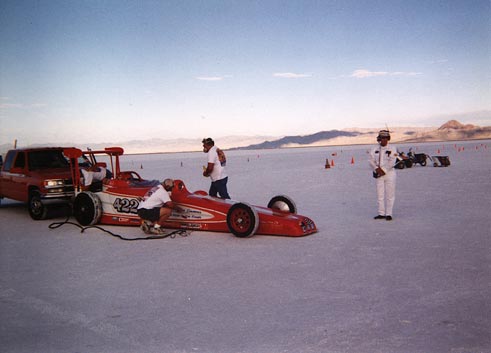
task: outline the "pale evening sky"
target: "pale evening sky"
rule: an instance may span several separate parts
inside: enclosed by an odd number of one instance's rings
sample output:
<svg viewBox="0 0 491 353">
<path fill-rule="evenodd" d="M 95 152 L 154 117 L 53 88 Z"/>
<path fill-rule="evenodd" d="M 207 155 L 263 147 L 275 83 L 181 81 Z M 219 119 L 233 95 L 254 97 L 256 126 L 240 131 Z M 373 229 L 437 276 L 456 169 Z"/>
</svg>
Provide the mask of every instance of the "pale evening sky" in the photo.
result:
<svg viewBox="0 0 491 353">
<path fill-rule="evenodd" d="M 247 135 L 293 135 L 353 127 L 410 126 L 433 126 L 442 123 L 436 116 L 491 111 L 491 2 L 487 0 L 361 0 L 219 1 L 214 0 L 142 1 L 118 0 L 0 0 L 0 145 L 18 139 L 22 144 L 41 143 L 115 142 L 136 139 Z M 470 119 L 466 123 L 491 125 L 490 113 L 482 119 Z"/>
</svg>

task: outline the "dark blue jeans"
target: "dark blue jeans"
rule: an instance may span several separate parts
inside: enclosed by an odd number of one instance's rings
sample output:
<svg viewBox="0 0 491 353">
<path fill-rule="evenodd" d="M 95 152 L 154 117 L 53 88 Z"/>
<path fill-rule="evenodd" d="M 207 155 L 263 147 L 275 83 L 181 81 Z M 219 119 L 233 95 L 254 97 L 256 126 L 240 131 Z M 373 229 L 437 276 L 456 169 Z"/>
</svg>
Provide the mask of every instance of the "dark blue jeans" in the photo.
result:
<svg viewBox="0 0 491 353">
<path fill-rule="evenodd" d="M 217 194 L 219 194 L 219 197 L 223 199 L 230 199 L 230 197 L 228 193 L 227 188 L 228 177 L 221 179 L 211 183 L 211 185 L 209 191 L 209 195 L 217 198 Z"/>
</svg>

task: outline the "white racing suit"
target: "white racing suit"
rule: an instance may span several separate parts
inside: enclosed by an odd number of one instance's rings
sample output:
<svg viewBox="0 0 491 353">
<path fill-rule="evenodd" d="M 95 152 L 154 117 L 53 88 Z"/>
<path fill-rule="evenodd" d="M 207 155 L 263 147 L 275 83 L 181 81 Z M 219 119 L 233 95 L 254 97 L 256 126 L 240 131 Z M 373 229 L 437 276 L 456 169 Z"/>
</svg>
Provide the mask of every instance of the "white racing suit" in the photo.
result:
<svg viewBox="0 0 491 353">
<path fill-rule="evenodd" d="M 394 167 L 397 159 L 397 150 L 389 145 L 383 147 L 380 145 L 371 149 L 369 156 L 369 164 L 374 172 L 379 166 L 386 174 L 376 179 L 378 210 L 378 215 L 385 216 L 392 216 L 394 202 L 395 200 L 396 174 Z"/>
</svg>

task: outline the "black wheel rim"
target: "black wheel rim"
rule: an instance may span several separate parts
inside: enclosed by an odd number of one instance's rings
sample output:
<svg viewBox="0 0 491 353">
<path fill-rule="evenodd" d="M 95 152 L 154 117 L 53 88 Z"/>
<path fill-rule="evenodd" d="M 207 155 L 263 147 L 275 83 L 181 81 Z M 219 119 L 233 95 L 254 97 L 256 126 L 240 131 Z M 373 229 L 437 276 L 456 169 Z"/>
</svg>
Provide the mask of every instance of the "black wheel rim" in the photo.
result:
<svg viewBox="0 0 491 353">
<path fill-rule="evenodd" d="M 84 193 L 80 193 L 76 198 L 74 204 L 74 215 L 77 220 L 80 224 L 85 226 L 90 224 L 94 218 L 96 212 L 94 203 L 90 197 L 90 196 Z"/>
<path fill-rule="evenodd" d="M 39 216 L 42 214 L 43 208 L 44 207 L 38 197 L 33 197 L 31 200 L 30 204 L 30 208 L 33 215 L 35 216 Z"/>
</svg>

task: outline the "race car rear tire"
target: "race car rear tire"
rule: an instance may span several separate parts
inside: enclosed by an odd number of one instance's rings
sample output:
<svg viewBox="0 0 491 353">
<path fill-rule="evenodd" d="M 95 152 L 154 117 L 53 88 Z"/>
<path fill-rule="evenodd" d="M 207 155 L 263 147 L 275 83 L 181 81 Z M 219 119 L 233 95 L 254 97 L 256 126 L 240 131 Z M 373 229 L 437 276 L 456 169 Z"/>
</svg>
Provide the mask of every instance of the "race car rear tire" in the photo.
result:
<svg viewBox="0 0 491 353">
<path fill-rule="evenodd" d="M 256 232 L 259 225 L 259 217 L 256 210 L 248 204 L 244 203 L 235 203 L 229 210 L 227 214 L 227 224 L 230 231 L 232 233 L 237 237 L 243 238 L 252 236 Z"/>
<path fill-rule="evenodd" d="M 73 213 L 76 219 L 81 226 L 86 226 L 93 225 L 98 223 L 102 215 L 102 204 L 99 197 L 95 194 L 91 192 L 80 192 L 76 197 L 73 206 Z"/>
<path fill-rule="evenodd" d="M 293 200 L 289 197 L 285 195 L 280 195 L 273 197 L 269 202 L 267 206 L 267 207 L 276 210 L 292 213 L 292 214 L 296 214 L 297 213 L 297 209 L 295 204 Z"/>
</svg>

